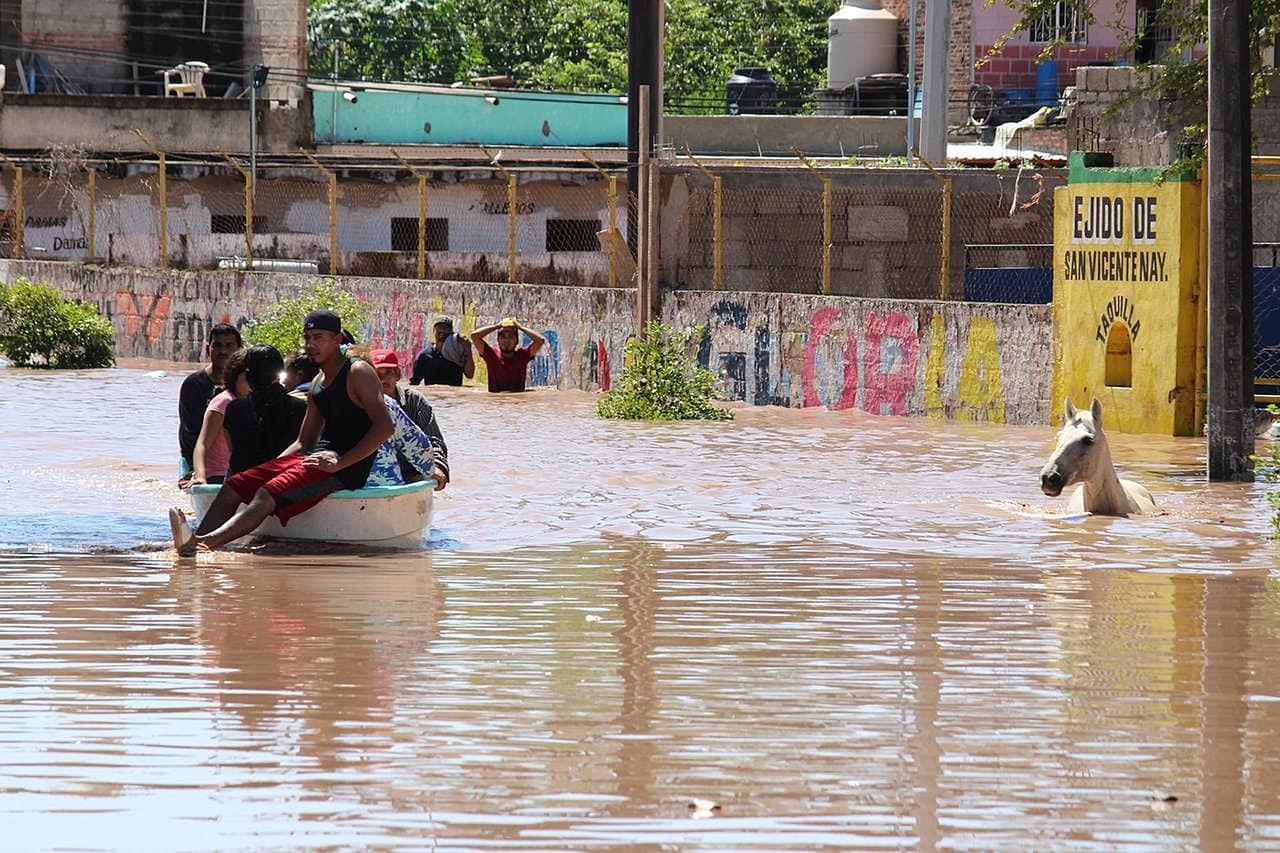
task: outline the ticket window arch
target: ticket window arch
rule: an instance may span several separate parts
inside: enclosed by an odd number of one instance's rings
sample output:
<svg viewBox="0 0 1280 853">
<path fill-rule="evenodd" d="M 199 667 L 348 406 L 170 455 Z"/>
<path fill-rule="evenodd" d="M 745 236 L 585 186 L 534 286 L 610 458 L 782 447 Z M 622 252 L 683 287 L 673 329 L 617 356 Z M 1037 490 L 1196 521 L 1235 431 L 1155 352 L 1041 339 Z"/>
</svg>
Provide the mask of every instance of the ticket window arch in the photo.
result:
<svg viewBox="0 0 1280 853">
<path fill-rule="evenodd" d="M 1132 344 L 1132 336 L 1127 325 L 1122 322 L 1113 322 L 1107 332 L 1105 363 L 1105 385 L 1109 387 L 1132 388 L 1132 365 L 1133 361 Z"/>
</svg>

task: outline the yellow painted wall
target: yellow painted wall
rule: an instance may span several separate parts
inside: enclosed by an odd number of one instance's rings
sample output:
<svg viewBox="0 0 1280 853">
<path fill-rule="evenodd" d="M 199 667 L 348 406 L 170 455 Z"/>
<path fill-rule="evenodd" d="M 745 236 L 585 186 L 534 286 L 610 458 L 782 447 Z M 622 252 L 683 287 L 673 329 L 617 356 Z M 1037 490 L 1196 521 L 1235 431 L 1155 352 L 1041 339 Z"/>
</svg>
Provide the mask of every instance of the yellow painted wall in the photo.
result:
<svg viewBox="0 0 1280 853">
<path fill-rule="evenodd" d="M 1196 319 L 1194 297 L 1198 272 L 1199 196 L 1194 182 L 1173 180 L 1156 185 L 1150 170 L 1084 169 L 1074 162 L 1069 185 L 1055 190 L 1054 301 L 1055 366 L 1053 412 L 1055 420 L 1061 414 L 1064 397 L 1070 396 L 1078 406 L 1087 406 L 1094 395 L 1103 402 L 1105 428 L 1125 432 L 1182 435 L 1195 435 Z M 1107 342 L 1114 323 L 1123 323 L 1131 335 L 1131 387 L 1107 386 Z"/>
</svg>

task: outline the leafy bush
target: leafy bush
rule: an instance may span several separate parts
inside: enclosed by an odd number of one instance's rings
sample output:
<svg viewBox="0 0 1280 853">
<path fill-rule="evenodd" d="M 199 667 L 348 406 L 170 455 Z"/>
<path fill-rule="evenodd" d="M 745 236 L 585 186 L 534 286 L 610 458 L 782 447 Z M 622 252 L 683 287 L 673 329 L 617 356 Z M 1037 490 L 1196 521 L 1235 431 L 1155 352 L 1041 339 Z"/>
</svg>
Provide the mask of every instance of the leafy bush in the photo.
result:
<svg viewBox="0 0 1280 853">
<path fill-rule="evenodd" d="M 367 306 L 331 279 L 315 281 L 297 297 L 279 300 L 271 310 L 251 324 L 247 332 L 248 345 L 266 344 L 273 346 L 286 357 L 300 348 L 303 334 L 302 324 L 306 314 L 313 310 L 324 309 L 333 311 L 341 317 L 343 328 L 356 332 L 364 327 L 369 319 Z"/>
<path fill-rule="evenodd" d="M 635 338 L 627 343 L 625 365 L 621 379 L 597 404 L 598 417 L 637 420 L 729 420 L 733 413 L 714 404 L 719 378 L 714 372 L 696 365 L 686 354 L 686 342 L 700 334 L 701 329 L 693 329 L 683 333 L 657 321 L 650 323 L 643 338 Z"/>
<path fill-rule="evenodd" d="M 1266 447 L 1263 454 L 1252 456 L 1257 472 L 1264 481 L 1271 484 L 1280 483 L 1280 446 L 1271 441 Z M 1271 513 L 1269 520 L 1272 530 L 1273 538 L 1280 538 L 1280 491 L 1272 490 L 1267 492 L 1266 497 Z M 1266 408 L 1273 422 L 1280 422 L 1280 408 L 1272 404 Z"/>
<path fill-rule="evenodd" d="M 46 284 L 34 283 L 20 277 L 15 283 L 0 286 L 0 348 L 17 366 L 59 369 L 79 369 L 108 367 L 114 364 L 112 325 L 93 305 L 65 300 L 60 292 Z"/>
</svg>

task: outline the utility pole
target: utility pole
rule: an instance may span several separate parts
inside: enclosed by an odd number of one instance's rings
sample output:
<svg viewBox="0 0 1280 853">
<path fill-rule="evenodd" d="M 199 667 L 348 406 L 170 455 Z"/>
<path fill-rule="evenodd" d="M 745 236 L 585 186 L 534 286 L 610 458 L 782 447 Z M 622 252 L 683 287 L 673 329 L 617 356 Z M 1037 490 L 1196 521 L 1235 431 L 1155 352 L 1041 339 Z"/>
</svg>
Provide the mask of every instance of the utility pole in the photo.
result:
<svg viewBox="0 0 1280 853">
<path fill-rule="evenodd" d="M 663 58 L 662 38 L 663 0 L 628 0 L 628 63 L 627 188 L 629 193 L 636 194 L 646 176 L 641 173 L 639 152 L 642 143 L 650 151 L 654 150 L 653 140 L 660 138 L 663 95 L 661 83 Z M 650 96 L 648 100 L 647 139 L 642 142 L 640 138 L 640 103 L 639 90 L 642 85 L 649 86 Z M 636 217 L 628 215 L 628 243 L 633 252 L 637 250 Z"/>
<path fill-rule="evenodd" d="M 938 164 L 945 164 L 947 151 L 948 63 L 950 24 L 950 0 L 926 0 L 924 76 L 924 98 L 920 146 L 920 154 L 927 161 Z"/>
<path fill-rule="evenodd" d="M 257 110 L 256 103 L 258 91 L 266 84 L 270 68 L 264 65 L 257 64 L 253 67 L 250 82 L 250 173 L 251 177 L 250 184 L 256 193 L 256 175 L 258 135 L 257 128 Z"/>
<path fill-rule="evenodd" d="M 1208 406 L 1207 411 L 1208 478 L 1212 481 L 1252 481 L 1254 369 L 1253 335 L 1251 144 L 1249 34 L 1249 0 L 1208 0 L 1208 44 L 1208 324 L 1207 359 Z"/>
<path fill-rule="evenodd" d="M 909 9 L 910 18 L 909 23 L 908 58 L 908 96 L 906 141 L 908 166 L 914 163 L 916 145 L 915 105 L 917 89 L 916 60 L 918 5 L 918 0 L 910 0 Z"/>
</svg>

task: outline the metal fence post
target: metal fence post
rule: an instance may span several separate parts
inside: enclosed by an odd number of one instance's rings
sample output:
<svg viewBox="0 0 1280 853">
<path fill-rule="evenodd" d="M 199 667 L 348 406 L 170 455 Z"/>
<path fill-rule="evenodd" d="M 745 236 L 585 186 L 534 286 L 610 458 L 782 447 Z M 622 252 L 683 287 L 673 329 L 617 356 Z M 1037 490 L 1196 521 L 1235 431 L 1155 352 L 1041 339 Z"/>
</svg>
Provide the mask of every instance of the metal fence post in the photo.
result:
<svg viewBox="0 0 1280 853">
<path fill-rule="evenodd" d="M 617 230 L 617 180 L 616 176 L 609 174 L 601 165 L 584 150 L 578 149 L 580 154 L 608 181 L 608 229 L 611 237 L 607 242 L 607 250 L 609 261 L 608 284 L 611 289 L 617 286 L 617 250 L 616 241 L 613 237 Z"/>
<path fill-rule="evenodd" d="M 84 167 L 88 174 L 87 244 L 86 261 L 93 261 L 96 257 L 96 171 L 91 165 L 85 164 Z"/>
<path fill-rule="evenodd" d="M 823 187 L 823 246 L 822 269 L 822 293 L 828 296 L 831 292 L 830 272 L 831 268 L 832 226 L 832 184 L 831 179 L 826 177 L 797 149 L 793 148 L 793 152 L 801 161 L 803 165 L 822 181 Z"/>
<path fill-rule="evenodd" d="M 167 242 L 167 204 L 166 161 L 165 154 L 154 146 L 151 142 L 137 127 L 132 130 L 138 136 L 157 158 L 158 162 L 158 179 L 157 183 L 158 201 L 158 229 L 159 251 L 159 265 L 162 269 L 168 267 Z"/>
<path fill-rule="evenodd" d="M 245 197 L 244 201 L 245 217 L 246 265 L 248 270 L 253 271 L 253 226 L 254 204 L 254 179 L 252 171 L 246 170 L 224 151 L 219 151 L 220 155 L 234 168 L 241 174 L 245 181 Z"/>
<path fill-rule="evenodd" d="M 952 178 L 941 173 L 925 157 L 919 157 L 920 161 L 940 183 L 942 188 L 941 207 L 940 263 L 939 298 L 946 301 L 950 298 L 950 260 L 951 238 Z"/>
<path fill-rule="evenodd" d="M 417 247 L 418 251 L 417 266 L 417 278 L 421 280 L 426 278 L 426 228 L 427 196 L 426 175 L 421 173 L 393 148 L 389 151 L 398 160 L 414 175 L 417 181 L 418 197 L 418 236 Z"/>
<path fill-rule="evenodd" d="M 509 210 L 508 247 L 508 283 L 516 284 L 517 276 L 517 183 L 516 175 L 508 170 L 499 163 L 500 152 L 496 155 L 492 154 L 482 145 L 481 149 L 491 163 L 507 180 L 507 202 Z"/>
<path fill-rule="evenodd" d="M 693 154 L 690 148 L 686 146 L 686 155 L 704 175 L 712 181 L 713 203 L 713 274 L 714 290 L 723 290 L 723 244 L 722 221 L 722 193 L 720 176 L 712 174 Z"/>
<path fill-rule="evenodd" d="M 327 191 L 329 219 L 330 267 L 328 271 L 329 275 L 336 275 L 338 271 L 339 258 L 338 251 L 337 209 L 337 186 L 336 173 L 322 165 L 312 154 L 304 149 L 298 149 L 327 179 Z"/>
<path fill-rule="evenodd" d="M 14 241 L 13 252 L 15 259 L 22 259 L 24 255 L 23 247 L 24 243 L 24 198 L 23 169 L 14 161 L 0 152 L 0 157 L 15 170 L 12 200 L 12 209 L 14 214 L 13 237 Z"/>
</svg>

